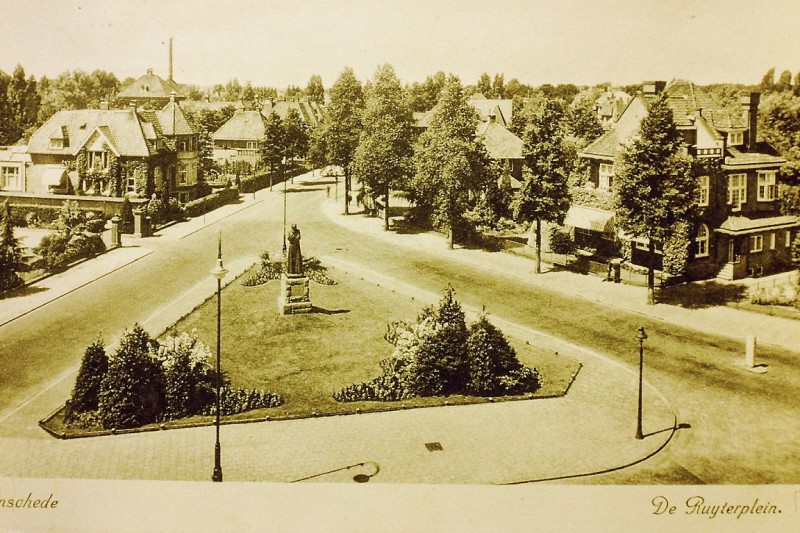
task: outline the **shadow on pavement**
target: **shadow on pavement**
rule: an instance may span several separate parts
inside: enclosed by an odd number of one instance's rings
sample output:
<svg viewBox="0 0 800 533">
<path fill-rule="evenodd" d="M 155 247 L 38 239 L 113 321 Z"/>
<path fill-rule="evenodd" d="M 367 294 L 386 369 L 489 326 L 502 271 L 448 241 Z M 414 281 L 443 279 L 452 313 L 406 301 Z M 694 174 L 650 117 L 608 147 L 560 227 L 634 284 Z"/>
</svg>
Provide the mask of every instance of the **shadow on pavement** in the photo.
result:
<svg viewBox="0 0 800 533">
<path fill-rule="evenodd" d="M 332 310 L 321 308 L 316 306 L 312 306 L 312 312 L 322 314 L 329 315 L 349 313 L 351 311 L 348 309 L 342 309 Z"/>
<path fill-rule="evenodd" d="M 658 301 L 665 304 L 676 305 L 686 308 L 695 309 L 722 306 L 727 304 L 744 300 L 746 295 L 746 287 L 738 284 L 723 284 L 713 281 L 704 283 L 689 283 L 663 288 L 658 292 Z"/>
</svg>

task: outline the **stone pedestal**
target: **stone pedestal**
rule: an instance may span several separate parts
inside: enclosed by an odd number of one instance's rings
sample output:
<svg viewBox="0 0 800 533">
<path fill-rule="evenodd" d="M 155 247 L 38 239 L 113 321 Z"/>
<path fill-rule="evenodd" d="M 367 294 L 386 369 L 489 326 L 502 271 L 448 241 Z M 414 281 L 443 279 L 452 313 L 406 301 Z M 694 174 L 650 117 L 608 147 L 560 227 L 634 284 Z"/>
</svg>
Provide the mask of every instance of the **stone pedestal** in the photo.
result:
<svg viewBox="0 0 800 533">
<path fill-rule="evenodd" d="M 310 312 L 312 308 L 309 295 L 309 278 L 301 275 L 293 275 L 284 273 L 281 277 L 281 282 L 280 293 L 278 299 L 278 308 L 279 314 L 284 315 L 304 313 Z"/>
</svg>

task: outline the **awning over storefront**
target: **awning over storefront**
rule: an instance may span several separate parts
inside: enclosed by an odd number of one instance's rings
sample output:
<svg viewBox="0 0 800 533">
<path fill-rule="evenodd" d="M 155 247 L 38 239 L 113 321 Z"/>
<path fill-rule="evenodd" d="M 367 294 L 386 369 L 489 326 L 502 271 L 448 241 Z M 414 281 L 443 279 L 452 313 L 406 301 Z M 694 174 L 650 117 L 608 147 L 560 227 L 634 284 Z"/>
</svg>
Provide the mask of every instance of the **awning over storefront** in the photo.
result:
<svg viewBox="0 0 800 533">
<path fill-rule="evenodd" d="M 48 165 L 43 170 L 41 177 L 42 184 L 50 189 L 55 188 L 60 188 L 66 186 L 67 172 L 65 167 L 61 165 Z"/>
<path fill-rule="evenodd" d="M 613 221 L 614 213 L 600 209 L 582 206 L 571 206 L 564 221 L 564 225 L 603 233 L 613 233 Z"/>
<path fill-rule="evenodd" d="M 756 219 L 752 219 L 741 216 L 733 216 L 727 218 L 720 227 L 715 230 L 720 233 L 731 235 L 742 235 L 767 231 L 771 231 L 785 229 L 800 226 L 800 220 L 793 216 L 781 216 Z"/>
</svg>

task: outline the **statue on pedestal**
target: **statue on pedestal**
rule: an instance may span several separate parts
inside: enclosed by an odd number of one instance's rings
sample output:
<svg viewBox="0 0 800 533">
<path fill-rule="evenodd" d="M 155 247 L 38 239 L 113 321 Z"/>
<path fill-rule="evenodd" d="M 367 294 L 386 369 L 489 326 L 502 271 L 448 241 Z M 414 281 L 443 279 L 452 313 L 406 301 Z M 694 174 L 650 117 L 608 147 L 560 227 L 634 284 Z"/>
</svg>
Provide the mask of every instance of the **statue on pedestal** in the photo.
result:
<svg viewBox="0 0 800 533">
<path fill-rule="evenodd" d="M 293 224 L 290 233 L 286 236 L 289 243 L 288 250 L 286 273 L 290 275 L 302 276 L 303 272 L 301 251 L 300 244 L 301 235 L 299 230 L 295 224 Z"/>
</svg>

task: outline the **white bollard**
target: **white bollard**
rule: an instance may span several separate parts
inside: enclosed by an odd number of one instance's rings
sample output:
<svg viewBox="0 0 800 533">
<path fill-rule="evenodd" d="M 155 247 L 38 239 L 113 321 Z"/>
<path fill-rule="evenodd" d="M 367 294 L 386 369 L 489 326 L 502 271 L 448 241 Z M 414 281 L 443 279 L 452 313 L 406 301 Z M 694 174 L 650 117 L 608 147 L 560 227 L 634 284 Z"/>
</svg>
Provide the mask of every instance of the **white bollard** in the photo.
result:
<svg viewBox="0 0 800 533">
<path fill-rule="evenodd" d="M 745 366 L 749 368 L 755 368 L 755 358 L 757 338 L 753 335 L 747 335 L 746 340 Z"/>
</svg>

